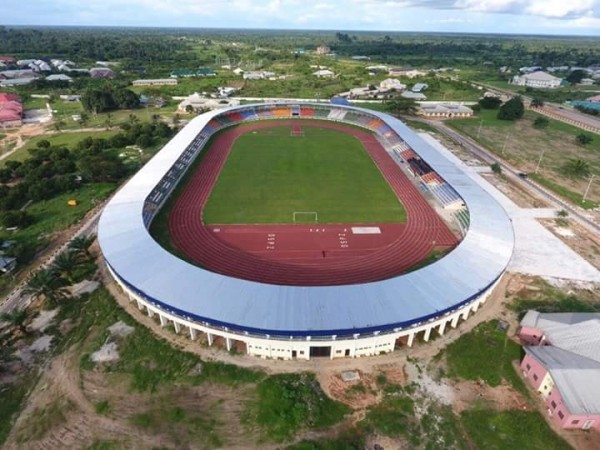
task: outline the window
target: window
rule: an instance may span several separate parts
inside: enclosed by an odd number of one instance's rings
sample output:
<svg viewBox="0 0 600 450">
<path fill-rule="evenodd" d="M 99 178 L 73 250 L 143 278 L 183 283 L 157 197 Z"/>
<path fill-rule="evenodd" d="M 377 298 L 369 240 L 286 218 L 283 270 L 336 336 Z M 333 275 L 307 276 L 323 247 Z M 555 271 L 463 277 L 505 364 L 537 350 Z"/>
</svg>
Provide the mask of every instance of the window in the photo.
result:
<svg viewBox="0 0 600 450">
<path fill-rule="evenodd" d="M 557 406 L 555 401 L 553 400 L 552 399 L 551 404 L 552 408 L 555 409 L 556 407 Z"/>
<path fill-rule="evenodd" d="M 528 372 L 531 368 L 530 364 L 526 364 L 526 368 Z"/>
<path fill-rule="evenodd" d="M 564 417 L 564 413 L 563 415 L 562 411 L 559 411 L 558 413 L 558 417 L 561 419 L 565 418 Z"/>
<path fill-rule="evenodd" d="M 533 378 L 536 382 L 538 380 L 538 376 L 535 374 L 534 373 Z"/>
<path fill-rule="evenodd" d="M 580 421 L 578 420 L 574 420 L 570 423 L 573 425 L 575 425 L 579 424 Z"/>
</svg>

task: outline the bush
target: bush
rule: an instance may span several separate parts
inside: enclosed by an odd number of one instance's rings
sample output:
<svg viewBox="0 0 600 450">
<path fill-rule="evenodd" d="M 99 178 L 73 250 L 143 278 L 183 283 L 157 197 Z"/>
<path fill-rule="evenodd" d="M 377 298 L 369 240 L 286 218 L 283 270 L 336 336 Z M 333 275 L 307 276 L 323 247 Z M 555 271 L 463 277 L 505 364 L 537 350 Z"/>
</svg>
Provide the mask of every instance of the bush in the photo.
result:
<svg viewBox="0 0 600 450">
<path fill-rule="evenodd" d="M 525 110 L 523 102 L 521 97 L 513 97 L 501 106 L 498 112 L 497 118 L 500 120 L 517 120 L 522 118 Z"/>
<path fill-rule="evenodd" d="M 0 216 L 0 220 L 3 226 L 7 228 L 17 227 L 23 229 L 30 225 L 34 222 L 34 217 L 25 211 L 7 211 Z"/>
<path fill-rule="evenodd" d="M 502 170 L 502 168 L 499 163 L 496 162 L 492 164 L 491 165 L 490 167 L 493 172 L 497 174 L 501 174 Z"/>
<path fill-rule="evenodd" d="M 498 97 L 493 96 L 491 97 L 485 97 L 479 100 L 479 106 L 483 109 L 487 109 L 491 110 L 498 109 L 502 103 L 501 99 Z"/>
<path fill-rule="evenodd" d="M 534 128 L 539 129 L 544 129 L 548 127 L 550 123 L 548 119 L 544 117 L 540 117 L 536 118 L 533 124 Z"/>
<path fill-rule="evenodd" d="M 576 140 L 578 144 L 582 145 L 586 145 L 591 143 L 592 141 L 593 143 L 593 139 L 590 135 L 583 133 L 581 133 L 577 135 Z"/>
</svg>

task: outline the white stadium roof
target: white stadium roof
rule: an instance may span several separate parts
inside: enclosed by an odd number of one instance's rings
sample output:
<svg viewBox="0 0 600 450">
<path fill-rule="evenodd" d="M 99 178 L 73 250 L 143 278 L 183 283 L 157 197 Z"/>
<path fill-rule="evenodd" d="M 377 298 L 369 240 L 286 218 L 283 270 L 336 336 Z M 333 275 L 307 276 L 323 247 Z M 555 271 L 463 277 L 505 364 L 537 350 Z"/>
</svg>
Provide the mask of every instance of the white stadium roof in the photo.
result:
<svg viewBox="0 0 600 450">
<path fill-rule="evenodd" d="M 343 286 L 306 287 L 271 285 L 224 276 L 193 265 L 168 252 L 151 237 L 143 222 L 142 211 L 147 196 L 213 117 L 232 111 L 250 109 L 258 105 L 246 105 L 209 112 L 195 118 L 180 132 L 124 186 L 118 191 L 105 208 L 98 225 L 98 238 L 106 261 L 116 275 L 132 289 L 160 308 L 183 317 L 210 324 L 262 335 L 285 336 L 327 336 L 374 332 L 402 328 L 439 316 L 473 300 L 488 289 L 503 273 L 512 255 L 515 240 L 510 219 L 500 205 L 456 166 L 397 119 L 383 113 L 350 107 L 346 108 L 381 118 L 424 160 L 455 189 L 470 210 L 470 227 L 463 241 L 445 257 L 424 268 L 383 281 Z M 316 108 L 329 106 L 314 104 Z"/>
</svg>

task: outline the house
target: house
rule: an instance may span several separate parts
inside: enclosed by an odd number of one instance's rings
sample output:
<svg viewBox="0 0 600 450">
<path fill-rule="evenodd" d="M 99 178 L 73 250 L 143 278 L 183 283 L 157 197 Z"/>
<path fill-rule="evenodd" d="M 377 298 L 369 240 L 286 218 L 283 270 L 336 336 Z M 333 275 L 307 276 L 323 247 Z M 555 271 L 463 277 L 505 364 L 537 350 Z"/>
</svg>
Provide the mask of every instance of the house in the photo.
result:
<svg viewBox="0 0 600 450">
<path fill-rule="evenodd" d="M 17 259 L 13 257 L 5 256 L 0 256 L 0 271 L 4 273 L 6 273 L 10 272 L 14 270 L 17 264 Z"/>
<path fill-rule="evenodd" d="M 424 83 L 416 83 L 411 89 L 412 92 L 417 92 L 415 93 L 422 92 L 428 88 L 428 84 Z"/>
<path fill-rule="evenodd" d="M 35 78 L 21 78 L 7 79 L 3 79 L 0 75 L 0 87 L 10 87 L 21 86 L 29 84 L 35 80 Z"/>
<path fill-rule="evenodd" d="M 36 74 L 33 70 L 29 69 L 16 69 L 14 70 L 8 70 L 0 72 L 0 77 L 7 79 L 30 79 L 32 80 L 36 78 Z"/>
<path fill-rule="evenodd" d="M 170 75 L 170 77 L 175 78 L 203 77 L 209 77 L 216 76 L 216 72 L 214 70 L 207 68 L 201 68 L 197 70 L 179 69 L 173 70 Z"/>
<path fill-rule="evenodd" d="M 236 88 L 232 87 L 218 87 L 219 97 L 224 98 L 228 97 L 235 93 L 237 90 Z"/>
<path fill-rule="evenodd" d="M 320 78 L 333 78 L 335 73 L 327 69 L 322 69 L 324 70 L 317 70 L 312 74 Z"/>
<path fill-rule="evenodd" d="M 398 92 L 403 91 L 405 90 L 407 86 L 399 81 L 400 80 L 392 78 L 388 78 L 380 82 L 379 89 L 382 92 L 386 92 L 392 90 L 394 90 Z"/>
<path fill-rule="evenodd" d="M 525 355 L 520 364 L 520 368 L 524 377 L 543 399 L 549 415 L 560 428 L 579 429 L 600 429 L 600 313 L 541 313 L 530 310 L 523 318 L 517 333 L 524 347 Z"/>
<path fill-rule="evenodd" d="M 317 46 L 316 53 L 320 55 L 325 55 L 331 53 L 331 50 L 329 46 L 323 44 L 318 47 Z"/>
<path fill-rule="evenodd" d="M 98 68 L 93 68 L 89 70 L 89 75 L 93 78 L 113 79 L 116 76 L 112 69 L 111 69 L 107 67 L 96 67 Z"/>
<path fill-rule="evenodd" d="M 173 85 L 177 85 L 179 81 L 175 78 L 168 78 L 164 79 L 142 79 L 134 80 L 132 83 L 133 86 L 150 86 Z"/>
<path fill-rule="evenodd" d="M 72 78 L 66 75 L 62 74 L 53 74 L 46 77 L 45 80 L 49 82 L 61 81 L 66 82 L 72 82 L 73 80 Z"/>
<path fill-rule="evenodd" d="M 401 94 L 401 97 L 411 99 L 418 101 L 426 100 L 427 98 L 424 94 L 420 93 L 416 93 L 411 91 L 406 91 Z"/>
<path fill-rule="evenodd" d="M 590 86 L 594 84 L 595 82 L 596 81 L 590 78 L 583 78 L 579 84 L 579 85 L 586 86 Z"/>
<path fill-rule="evenodd" d="M 239 68 L 234 69 L 232 72 L 237 75 L 240 75 L 244 73 L 244 70 L 238 67 Z"/>
<path fill-rule="evenodd" d="M 7 65 L 14 64 L 16 63 L 16 58 L 15 58 L 11 56 L 0 56 L 0 62 L 1 62 Z"/>
<path fill-rule="evenodd" d="M 187 112 L 189 105 L 195 111 L 202 111 L 210 109 L 216 109 L 239 105 L 239 100 L 231 99 L 216 99 L 208 98 L 198 93 L 194 93 L 183 100 L 178 106 L 178 110 L 181 112 Z"/>
<path fill-rule="evenodd" d="M 0 93 L 0 127 L 4 128 L 21 126 L 22 124 L 23 113 L 24 109 L 20 98 L 18 95 L 10 93 Z"/>
<path fill-rule="evenodd" d="M 367 60 L 367 61 L 370 60 L 370 57 L 362 55 L 354 55 L 356 56 L 352 56 L 351 59 L 354 60 L 362 61 Z"/>
<path fill-rule="evenodd" d="M 529 73 L 522 75 L 516 75 L 512 80 L 512 84 L 522 86 L 526 86 L 536 88 L 546 88 L 551 89 L 559 87 L 561 85 L 562 79 L 553 76 L 545 72 L 537 71 L 538 72 Z"/>
<path fill-rule="evenodd" d="M 216 72 L 213 70 L 209 68 L 199 68 L 196 72 L 196 76 L 207 77 L 212 77 L 216 76 Z"/>
<path fill-rule="evenodd" d="M 413 78 L 426 75 L 427 73 L 426 72 L 410 68 L 401 68 L 395 67 L 397 68 L 390 68 L 388 71 L 388 75 L 393 76 L 404 76 L 412 79 Z"/>
<path fill-rule="evenodd" d="M 462 118 L 467 117 L 472 117 L 473 113 L 472 109 L 463 105 L 433 103 L 431 104 L 421 105 L 419 109 L 418 114 L 422 115 L 429 118 L 454 118 L 458 117 Z"/>
<path fill-rule="evenodd" d="M 369 72 L 374 74 L 377 73 L 383 72 L 387 72 L 389 71 L 389 67 L 385 65 L 370 65 L 372 66 L 367 66 L 366 69 Z"/>
</svg>

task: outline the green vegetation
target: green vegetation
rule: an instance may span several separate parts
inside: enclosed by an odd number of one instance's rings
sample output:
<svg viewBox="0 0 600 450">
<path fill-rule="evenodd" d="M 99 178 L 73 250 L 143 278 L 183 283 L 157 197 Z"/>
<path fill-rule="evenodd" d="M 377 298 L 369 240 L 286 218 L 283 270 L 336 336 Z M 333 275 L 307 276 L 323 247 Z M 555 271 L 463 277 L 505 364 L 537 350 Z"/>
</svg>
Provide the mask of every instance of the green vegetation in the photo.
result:
<svg viewBox="0 0 600 450">
<path fill-rule="evenodd" d="M 523 102 L 520 97 L 513 97 L 501 106 L 500 107 L 497 116 L 498 120 L 517 120 L 522 118 L 524 114 L 525 110 Z"/>
<path fill-rule="evenodd" d="M 475 445 L 478 449 L 495 450 L 515 449 L 524 450 L 567 450 L 571 448 L 568 444 L 553 432 L 539 412 L 530 412 L 515 410 L 501 412 L 486 410 L 466 410 L 461 415 L 464 425 Z"/>
<path fill-rule="evenodd" d="M 28 395 L 30 388 L 36 383 L 37 376 L 33 374 L 28 374 L 17 381 L 13 383 L 0 385 L 0 445 L 5 442 L 9 435 L 13 425 L 13 421 L 21 410 L 23 404 Z"/>
<path fill-rule="evenodd" d="M 238 138 L 210 196 L 204 211 L 205 223 L 289 223 L 293 221 L 293 212 L 313 211 L 318 213 L 318 223 L 404 222 L 407 218 L 404 209 L 368 154 L 357 139 L 342 132 L 314 127 L 303 127 L 305 137 L 290 137 L 290 127 L 275 127 L 245 134 Z M 310 214 L 295 219 L 310 222 L 315 220 L 314 215 Z"/>
<path fill-rule="evenodd" d="M 256 402 L 251 408 L 248 415 L 262 428 L 267 439 L 281 442 L 290 438 L 303 428 L 327 428 L 342 420 L 349 410 L 346 406 L 327 397 L 321 389 L 313 374 L 307 373 L 300 374 L 281 374 L 268 377 L 258 385 L 258 398 Z"/>
<path fill-rule="evenodd" d="M 581 133 L 576 136 L 576 139 L 577 143 L 583 146 L 587 145 L 593 142 L 593 137 L 588 134 L 584 133 Z"/>
<path fill-rule="evenodd" d="M 471 332 L 463 335 L 444 350 L 447 360 L 449 377 L 457 377 L 469 380 L 482 380 L 491 386 L 497 386 L 506 381 L 523 394 L 527 395 L 526 387 L 512 365 L 512 361 L 521 359 L 521 347 L 509 338 L 505 331 L 498 328 L 498 321 L 494 320 L 480 324 Z"/>
<path fill-rule="evenodd" d="M 66 132 L 54 134 L 48 134 L 30 139 L 23 147 L 17 150 L 7 158 L 0 161 L 0 167 L 4 167 L 7 161 L 23 161 L 31 157 L 30 151 L 36 149 L 38 143 L 44 140 L 48 141 L 52 147 L 60 147 L 65 146 L 69 148 L 73 148 L 81 141 L 89 137 L 99 139 L 106 139 L 112 137 L 116 132 L 99 130 L 98 131 L 88 132 Z"/>
<path fill-rule="evenodd" d="M 600 200 L 600 185 L 593 183 L 587 198 L 591 200 L 582 205 L 581 201 L 588 181 L 584 176 L 566 177 L 565 166 L 572 160 L 580 160 L 585 162 L 591 174 L 600 173 L 600 140 L 595 139 L 590 143 L 584 146 L 577 144 L 576 137 L 582 133 L 580 129 L 571 125 L 545 117 L 532 111 L 526 111 L 523 119 L 516 121 L 498 120 L 493 110 L 481 110 L 478 118 L 448 120 L 447 124 L 475 140 L 497 155 L 507 160 L 519 170 L 530 174 L 531 178 L 558 195 L 578 205 L 588 208 L 595 208 Z M 535 121 L 543 117 L 549 122 L 547 128 L 538 129 L 534 125 Z M 542 160 L 537 174 L 533 174 L 541 156 Z"/>
<path fill-rule="evenodd" d="M 49 430 L 66 421 L 66 416 L 73 406 L 70 402 L 63 399 L 57 399 L 42 408 L 36 408 L 33 413 L 16 431 L 16 440 L 20 443 L 31 440 L 35 440 L 44 436 Z"/>
<path fill-rule="evenodd" d="M 545 117 L 538 117 L 533 121 L 533 126 L 537 129 L 544 129 L 549 127 L 550 121 Z"/>
</svg>

